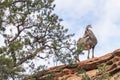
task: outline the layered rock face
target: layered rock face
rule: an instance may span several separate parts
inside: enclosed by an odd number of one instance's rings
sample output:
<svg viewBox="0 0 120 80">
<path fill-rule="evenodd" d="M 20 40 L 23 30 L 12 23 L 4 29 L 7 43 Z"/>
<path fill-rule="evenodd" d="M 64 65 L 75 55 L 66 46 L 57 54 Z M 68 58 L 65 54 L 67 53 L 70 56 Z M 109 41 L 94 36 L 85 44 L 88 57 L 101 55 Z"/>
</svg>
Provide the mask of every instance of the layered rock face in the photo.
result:
<svg viewBox="0 0 120 80">
<path fill-rule="evenodd" d="M 32 80 L 47 80 L 49 77 L 49 80 L 65 80 L 63 79 L 68 80 L 83 80 L 82 77 L 84 74 L 84 73 L 80 73 L 81 70 L 87 71 L 85 72 L 89 77 L 96 77 L 100 78 L 102 74 L 97 74 L 98 72 L 98 66 L 102 65 L 100 64 L 104 64 L 108 67 L 104 70 L 104 74 L 107 74 L 108 73 L 110 77 L 111 80 L 115 80 L 114 79 L 113 77 L 117 74 L 119 74 L 120 76 L 120 49 L 118 49 L 101 57 L 97 58 L 90 59 L 83 61 L 77 63 L 72 65 L 64 65 L 53 67 L 48 69 L 43 72 L 40 71 L 28 77 L 27 79 Z M 97 80 L 101 80 L 103 79 L 99 79 Z M 118 80 L 120 80 L 119 78 Z"/>
</svg>

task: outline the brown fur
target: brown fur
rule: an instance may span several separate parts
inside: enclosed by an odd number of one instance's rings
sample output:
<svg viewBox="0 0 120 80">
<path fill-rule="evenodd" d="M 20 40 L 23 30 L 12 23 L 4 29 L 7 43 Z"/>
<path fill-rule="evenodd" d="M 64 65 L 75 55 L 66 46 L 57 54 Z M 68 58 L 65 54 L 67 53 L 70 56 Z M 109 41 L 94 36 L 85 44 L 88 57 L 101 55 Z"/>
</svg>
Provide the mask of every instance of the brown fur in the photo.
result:
<svg viewBox="0 0 120 80">
<path fill-rule="evenodd" d="M 79 40 L 77 42 L 77 48 L 82 44 L 83 44 L 82 48 L 83 46 L 82 50 L 88 50 L 88 58 L 89 60 L 90 49 L 92 49 L 92 58 L 94 58 L 94 49 L 97 43 L 97 39 L 94 34 L 89 28 L 91 28 L 91 25 L 88 25 L 86 28 L 83 38 L 79 38 Z"/>
</svg>

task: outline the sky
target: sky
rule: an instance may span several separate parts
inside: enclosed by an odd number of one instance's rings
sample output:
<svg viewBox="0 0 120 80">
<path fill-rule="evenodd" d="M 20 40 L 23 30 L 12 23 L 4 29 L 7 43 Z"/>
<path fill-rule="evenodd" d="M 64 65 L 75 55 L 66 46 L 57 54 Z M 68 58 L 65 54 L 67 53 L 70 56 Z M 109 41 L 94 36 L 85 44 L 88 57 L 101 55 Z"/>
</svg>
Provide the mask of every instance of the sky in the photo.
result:
<svg viewBox="0 0 120 80">
<path fill-rule="evenodd" d="M 102 56 L 115 50 L 120 48 L 120 14 L 120 0 L 55 0 L 56 7 L 55 8 L 55 12 L 59 17 L 63 19 L 62 23 L 61 24 L 65 27 L 69 29 L 69 33 L 75 33 L 75 36 L 73 37 L 76 41 L 81 37 L 83 36 L 85 29 L 85 27 L 89 24 L 93 25 L 92 26 L 92 30 L 96 36 L 98 41 L 98 43 L 95 48 L 95 57 L 97 57 Z M 80 57 L 82 60 L 87 59 L 87 51 L 85 51 L 85 55 L 80 56 Z"/>
</svg>

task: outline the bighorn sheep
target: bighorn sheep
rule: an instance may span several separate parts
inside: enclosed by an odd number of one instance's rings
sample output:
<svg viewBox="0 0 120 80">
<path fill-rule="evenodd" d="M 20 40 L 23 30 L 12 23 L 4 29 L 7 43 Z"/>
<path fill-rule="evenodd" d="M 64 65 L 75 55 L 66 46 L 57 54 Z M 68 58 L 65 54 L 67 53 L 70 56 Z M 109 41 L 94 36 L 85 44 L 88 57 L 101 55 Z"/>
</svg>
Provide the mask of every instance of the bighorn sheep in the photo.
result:
<svg viewBox="0 0 120 80">
<path fill-rule="evenodd" d="M 88 57 L 87 58 L 89 59 L 90 50 L 92 47 L 92 58 L 94 58 L 94 49 L 97 43 L 97 40 L 94 34 L 89 28 L 92 28 L 91 25 L 88 25 L 86 28 L 83 38 L 79 38 L 79 40 L 77 42 L 77 50 L 80 51 L 78 49 L 81 47 L 82 50 L 88 50 Z M 79 54 L 77 54 L 77 58 L 79 61 Z M 78 52 L 78 53 L 79 53 L 80 52 Z"/>
</svg>

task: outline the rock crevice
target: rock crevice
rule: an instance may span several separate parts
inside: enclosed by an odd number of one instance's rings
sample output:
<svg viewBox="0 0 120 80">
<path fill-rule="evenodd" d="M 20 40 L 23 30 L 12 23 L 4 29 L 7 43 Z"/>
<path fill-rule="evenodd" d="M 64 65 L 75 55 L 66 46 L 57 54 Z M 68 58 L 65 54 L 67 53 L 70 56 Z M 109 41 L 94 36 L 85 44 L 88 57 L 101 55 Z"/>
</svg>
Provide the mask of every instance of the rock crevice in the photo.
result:
<svg viewBox="0 0 120 80">
<path fill-rule="evenodd" d="M 50 68 L 45 71 L 48 71 L 44 74 L 40 75 L 42 72 L 40 71 L 30 76 L 30 77 L 34 78 L 37 77 L 37 80 L 46 80 L 46 77 L 48 77 L 50 73 L 54 73 L 53 79 L 51 80 L 56 80 L 56 76 L 61 80 L 61 78 L 63 78 L 67 77 L 67 80 L 73 80 L 69 78 L 71 77 L 71 76 L 76 74 L 80 69 L 82 69 L 88 72 L 85 72 L 92 77 L 93 76 L 95 76 L 99 65 L 103 63 L 107 65 L 108 67 L 106 71 L 106 73 L 109 73 L 111 77 L 112 76 L 116 74 L 116 73 L 120 72 L 120 49 L 118 49 L 101 57 L 97 58 L 90 59 L 83 61 L 82 61 L 78 63 L 74 64 L 75 65 L 71 67 L 71 65 L 63 65 Z M 79 79 L 74 79 L 77 80 L 81 80 L 81 78 L 77 78 Z M 92 73 L 93 71 L 93 75 Z"/>
</svg>

